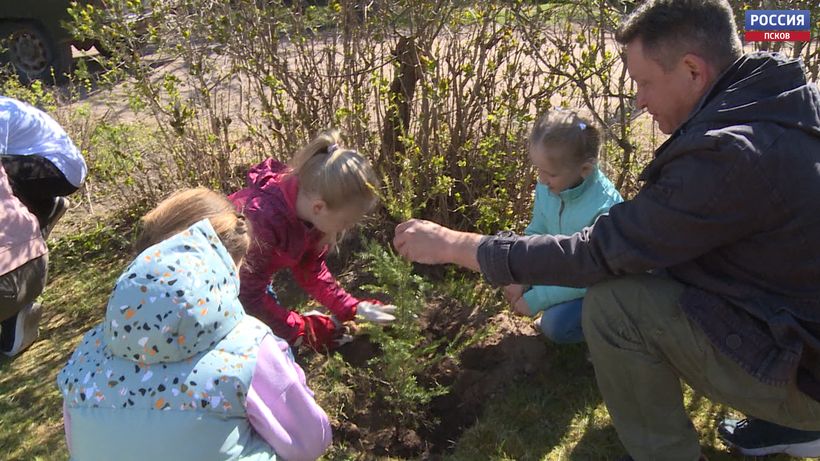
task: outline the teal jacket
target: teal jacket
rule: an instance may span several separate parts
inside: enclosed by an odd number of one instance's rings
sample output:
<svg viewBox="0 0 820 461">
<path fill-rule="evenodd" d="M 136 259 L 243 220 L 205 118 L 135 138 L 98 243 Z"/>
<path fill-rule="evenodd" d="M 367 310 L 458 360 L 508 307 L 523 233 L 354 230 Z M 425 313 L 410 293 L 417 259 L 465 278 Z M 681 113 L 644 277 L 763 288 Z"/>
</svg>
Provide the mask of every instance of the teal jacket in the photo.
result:
<svg viewBox="0 0 820 461">
<path fill-rule="evenodd" d="M 593 224 L 599 215 L 607 213 L 611 206 L 623 201 L 622 197 L 608 178 L 597 168 L 578 186 L 564 191 L 557 195 L 550 192 L 547 187 L 539 183 L 536 188 L 532 222 L 525 230 L 526 235 L 546 234 L 555 235 L 571 235 Z M 581 298 L 585 295 L 586 289 L 556 286 L 534 286 L 524 293 L 524 297 L 533 315 L 554 305 L 575 299 Z"/>
</svg>

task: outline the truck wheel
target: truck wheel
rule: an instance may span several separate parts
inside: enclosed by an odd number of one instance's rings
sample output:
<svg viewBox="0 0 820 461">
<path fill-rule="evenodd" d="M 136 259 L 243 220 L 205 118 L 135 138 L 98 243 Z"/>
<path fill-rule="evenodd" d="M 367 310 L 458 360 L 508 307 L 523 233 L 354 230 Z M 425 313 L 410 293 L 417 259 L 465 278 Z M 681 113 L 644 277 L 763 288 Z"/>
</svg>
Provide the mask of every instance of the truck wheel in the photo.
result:
<svg viewBox="0 0 820 461">
<path fill-rule="evenodd" d="M 2 60 L 11 63 L 23 82 L 29 82 L 33 80 L 54 81 L 60 82 L 65 80 L 72 64 L 71 46 L 67 43 L 56 43 L 46 31 L 36 24 L 29 22 L 7 22 L 0 25 L 0 38 L 3 42 L 2 47 L 3 51 Z"/>
</svg>

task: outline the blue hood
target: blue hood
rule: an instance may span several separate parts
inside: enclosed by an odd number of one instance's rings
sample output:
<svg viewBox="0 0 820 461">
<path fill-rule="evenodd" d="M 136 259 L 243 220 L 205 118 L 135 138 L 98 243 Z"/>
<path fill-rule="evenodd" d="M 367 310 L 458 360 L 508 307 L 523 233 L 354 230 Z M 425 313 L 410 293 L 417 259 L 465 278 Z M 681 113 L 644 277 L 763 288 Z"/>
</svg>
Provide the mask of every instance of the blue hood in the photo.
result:
<svg viewBox="0 0 820 461">
<path fill-rule="evenodd" d="M 118 280 L 108 303 L 104 325 L 104 338 L 107 353 L 142 364 L 182 361 L 206 350 L 220 341 L 238 324 L 245 314 L 238 299 L 239 283 L 236 266 L 208 220 L 204 218 L 184 231 L 153 246 L 140 253 Z"/>
</svg>

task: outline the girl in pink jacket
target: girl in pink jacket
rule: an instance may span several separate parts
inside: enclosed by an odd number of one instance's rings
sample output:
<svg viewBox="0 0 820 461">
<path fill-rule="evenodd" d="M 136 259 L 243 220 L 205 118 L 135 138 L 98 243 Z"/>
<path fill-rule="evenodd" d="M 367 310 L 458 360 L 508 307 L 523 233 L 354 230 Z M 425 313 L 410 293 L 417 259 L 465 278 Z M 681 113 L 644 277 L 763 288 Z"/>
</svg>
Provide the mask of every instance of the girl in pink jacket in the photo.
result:
<svg viewBox="0 0 820 461">
<path fill-rule="evenodd" d="M 289 166 L 270 158 L 251 168 L 248 174 L 248 187 L 228 196 L 238 210 L 246 216 L 256 231 L 254 240 L 240 274 L 240 298 L 247 311 L 269 325 L 276 334 L 296 346 L 304 342 L 317 351 L 335 348 L 344 341 L 342 322 L 360 318 L 378 323 L 386 323 L 394 320 L 392 313 L 396 307 L 369 300 L 363 301 L 355 298 L 340 287 L 326 266 L 325 257 L 328 250 L 344 232 L 361 220 L 377 203 L 378 178 L 370 163 L 356 151 L 339 147 L 339 131 L 331 130 L 321 134 L 296 154 Z M 290 269 L 299 285 L 329 311 L 331 316 L 313 312 L 302 314 L 280 305 L 270 284 L 272 275 L 283 269 Z"/>
</svg>

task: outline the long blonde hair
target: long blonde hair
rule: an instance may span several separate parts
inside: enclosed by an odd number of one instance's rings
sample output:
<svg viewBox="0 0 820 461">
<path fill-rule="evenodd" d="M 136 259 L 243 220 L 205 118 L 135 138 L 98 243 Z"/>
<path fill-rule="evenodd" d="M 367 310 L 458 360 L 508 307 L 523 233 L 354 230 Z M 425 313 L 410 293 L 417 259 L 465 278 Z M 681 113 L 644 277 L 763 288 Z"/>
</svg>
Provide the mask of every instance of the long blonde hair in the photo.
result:
<svg viewBox="0 0 820 461">
<path fill-rule="evenodd" d="M 200 220 L 208 218 L 223 244 L 235 262 L 239 264 L 247 253 L 251 239 L 250 224 L 242 214 L 238 213 L 231 202 L 222 194 L 200 187 L 201 188 L 185 189 L 176 192 L 161 202 L 140 220 L 140 233 L 134 245 L 134 249 L 138 253 L 186 229 Z"/>
<path fill-rule="evenodd" d="M 290 166 L 299 179 L 299 187 L 306 192 L 317 196 L 327 204 L 328 208 L 336 210 L 344 206 L 357 205 L 368 212 L 378 203 L 378 190 L 380 182 L 370 162 L 355 150 L 343 148 L 340 144 L 340 134 L 338 130 L 331 129 L 321 133 L 293 156 Z"/>
</svg>

